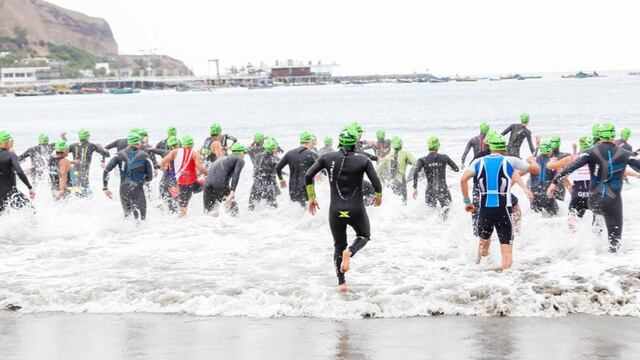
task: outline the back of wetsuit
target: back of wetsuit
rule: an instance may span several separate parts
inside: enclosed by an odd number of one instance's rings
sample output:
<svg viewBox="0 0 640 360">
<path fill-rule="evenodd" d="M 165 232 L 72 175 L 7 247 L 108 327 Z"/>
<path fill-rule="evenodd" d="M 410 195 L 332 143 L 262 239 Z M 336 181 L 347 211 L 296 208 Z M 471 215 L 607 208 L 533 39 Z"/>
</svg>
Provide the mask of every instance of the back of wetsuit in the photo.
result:
<svg viewBox="0 0 640 360">
<path fill-rule="evenodd" d="M 505 157 L 501 155 L 492 155 L 481 158 L 475 165 L 474 173 L 477 180 L 481 198 L 480 203 L 481 208 L 506 208 L 512 206 L 511 189 L 514 169 L 510 162 L 506 161 Z"/>
<path fill-rule="evenodd" d="M 536 158 L 536 161 L 540 169 L 541 169 L 539 174 L 531 174 L 531 190 L 534 195 L 545 196 L 548 188 L 557 172 L 547 169 L 547 164 L 551 161 L 551 157 L 540 155 Z"/>
<path fill-rule="evenodd" d="M 132 187 L 141 186 L 146 182 L 150 182 L 153 177 L 153 170 L 149 171 L 151 164 L 148 154 L 144 151 L 133 148 L 128 148 L 118 153 L 120 160 L 119 166 L 121 177 L 121 185 L 125 184 Z"/>
<path fill-rule="evenodd" d="M 238 184 L 241 171 L 244 166 L 244 160 L 236 156 L 230 156 L 217 160 L 211 167 L 205 182 L 207 187 L 211 187 L 217 189 L 232 189 L 234 192 Z"/>
<path fill-rule="evenodd" d="M 435 152 L 432 152 L 419 160 L 414 171 L 414 189 L 417 184 L 417 173 L 421 170 L 423 170 L 427 180 L 427 190 L 437 190 L 448 189 L 446 178 L 446 167 L 449 166 L 455 171 L 459 171 L 459 169 L 455 163 L 446 155 Z"/>
</svg>

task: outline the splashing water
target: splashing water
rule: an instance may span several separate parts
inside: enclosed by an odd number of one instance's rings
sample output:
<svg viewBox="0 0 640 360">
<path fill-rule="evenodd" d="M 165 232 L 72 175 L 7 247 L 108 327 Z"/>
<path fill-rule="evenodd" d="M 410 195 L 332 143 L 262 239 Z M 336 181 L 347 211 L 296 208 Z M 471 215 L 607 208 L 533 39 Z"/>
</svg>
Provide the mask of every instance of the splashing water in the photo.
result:
<svg viewBox="0 0 640 360">
<path fill-rule="evenodd" d="M 153 193 L 146 222 L 124 221 L 119 202 L 108 200 L 101 193 L 101 169 L 94 158 L 91 199 L 56 203 L 51 199 L 48 182 L 39 184 L 35 215 L 29 210 L 8 213 L 0 219 L 0 309 L 14 303 L 27 312 L 57 311 L 110 313 L 133 312 L 156 312 L 255 317 L 296 316 L 335 318 L 428 316 L 433 314 L 474 315 L 553 316 L 575 313 L 640 316 L 640 245 L 640 225 L 629 216 L 640 211 L 640 184 L 635 178 L 624 188 L 625 223 L 621 253 L 609 255 L 606 239 L 592 232 L 588 213 L 574 234 L 567 231 L 566 203 L 561 203 L 561 216 L 547 219 L 529 211 L 525 196 L 517 190 L 524 212 L 521 236 L 516 237 L 513 270 L 503 273 L 495 271 L 499 264 L 499 248 L 494 240 L 489 259 L 481 265 L 474 264 L 477 241 L 472 235 L 470 217 L 463 211 L 457 173 L 448 174 L 454 206 L 448 221 L 442 222 L 439 212 L 424 206 L 421 183 L 419 200 L 405 206 L 387 190 L 382 208 L 368 209 L 372 225 L 372 241 L 354 259 L 347 280 L 352 290 L 346 295 L 337 294 L 333 262 L 333 246 L 327 219 L 329 191 L 325 182 L 317 184 L 321 212 L 314 218 L 281 194 L 277 210 L 261 208 L 252 213 L 246 210 L 252 170 L 248 160 L 237 192 L 241 213 L 236 219 L 223 212 L 217 220 L 202 214 L 202 197 L 194 196 L 188 219 L 178 219 L 158 208 L 157 179 L 152 184 Z M 487 120 L 499 131 L 518 119 L 519 112 L 529 112 L 534 135 L 562 135 L 564 152 L 581 135 L 589 133 L 591 123 L 611 119 L 620 127 L 636 125 L 640 106 L 631 94 L 640 93 L 638 78 L 612 78 L 576 80 L 543 79 L 538 81 L 456 84 L 389 84 L 358 87 L 331 86 L 250 91 L 234 89 L 205 93 L 148 92 L 122 97 L 106 95 L 33 98 L 0 98 L 4 127 L 15 135 L 18 153 L 31 145 L 41 130 L 53 135 L 67 129 L 71 139 L 81 126 L 91 129 L 94 141 L 103 144 L 124 136 L 130 127 L 147 127 L 153 143 L 161 140 L 169 124 L 177 125 L 180 136 L 187 133 L 203 139 L 211 122 L 221 122 L 224 131 L 248 143 L 257 130 L 276 137 L 286 149 L 295 146 L 298 132 L 308 129 L 320 137 L 335 134 L 340 125 L 354 120 L 364 124 L 370 139 L 378 127 L 405 138 L 406 149 L 423 157 L 428 136 L 437 135 L 443 144 L 441 150 L 458 162 L 466 141 L 477 133 L 479 122 Z M 117 174 L 111 174 L 111 190 L 117 190 Z"/>
</svg>

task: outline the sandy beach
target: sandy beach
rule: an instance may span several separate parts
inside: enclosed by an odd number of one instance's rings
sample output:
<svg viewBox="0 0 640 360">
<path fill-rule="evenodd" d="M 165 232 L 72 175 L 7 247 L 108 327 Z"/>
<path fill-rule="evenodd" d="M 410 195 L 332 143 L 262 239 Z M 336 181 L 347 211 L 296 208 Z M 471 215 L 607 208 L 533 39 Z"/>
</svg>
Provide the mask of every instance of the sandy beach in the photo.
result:
<svg viewBox="0 0 640 360">
<path fill-rule="evenodd" d="M 288 359 L 492 359 L 496 358 L 519 359 L 635 359 L 640 349 L 640 320 L 629 317 L 575 315 L 561 318 L 435 317 L 397 319 L 329 320 L 302 318 L 255 319 L 238 317 L 198 317 L 186 315 L 132 314 L 111 315 L 50 313 L 26 314 L 5 312 L 0 315 L 0 353 L 3 359 Z"/>
</svg>

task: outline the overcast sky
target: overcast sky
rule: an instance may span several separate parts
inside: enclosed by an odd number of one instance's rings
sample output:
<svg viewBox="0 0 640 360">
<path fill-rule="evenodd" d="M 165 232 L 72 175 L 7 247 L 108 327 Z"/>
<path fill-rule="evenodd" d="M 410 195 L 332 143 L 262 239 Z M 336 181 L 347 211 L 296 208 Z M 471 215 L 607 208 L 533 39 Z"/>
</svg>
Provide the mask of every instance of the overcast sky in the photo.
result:
<svg viewBox="0 0 640 360">
<path fill-rule="evenodd" d="M 342 0 L 305 1 L 295 0 L 217 1 L 197 0 L 163 1 L 153 0 L 50 0 L 55 4 L 93 16 L 105 18 L 111 25 L 121 53 L 139 53 L 140 49 L 158 48 L 157 52 L 179 58 L 201 75 L 208 72 L 207 59 L 220 58 L 221 67 L 288 59 L 336 62 L 341 65 L 333 72 L 340 74 L 365 74 L 425 71 L 444 75 L 531 72 L 626 69 L 640 69 L 640 1 L 591 1 L 543 0 L 531 1 L 507 0 L 379 1 Z"/>
</svg>

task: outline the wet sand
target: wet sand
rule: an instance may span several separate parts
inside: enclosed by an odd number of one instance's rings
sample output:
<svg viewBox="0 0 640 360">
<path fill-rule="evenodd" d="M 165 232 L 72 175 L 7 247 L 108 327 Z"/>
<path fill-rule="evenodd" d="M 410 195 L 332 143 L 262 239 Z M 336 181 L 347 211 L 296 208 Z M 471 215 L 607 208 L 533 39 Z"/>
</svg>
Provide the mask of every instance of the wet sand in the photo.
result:
<svg viewBox="0 0 640 360">
<path fill-rule="evenodd" d="M 296 359 L 608 359 L 637 359 L 640 352 L 640 318 L 577 315 L 561 318 L 534 318 L 440 317 L 395 319 L 331 320 L 296 318 L 259 319 L 224 317 L 197 317 L 185 315 L 141 314 L 120 314 L 116 315 L 47 313 L 23 315 L 4 311 L 0 316 L 0 352 L 2 359 Z"/>
</svg>

